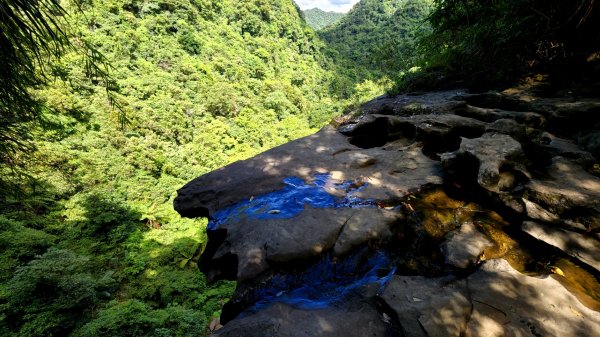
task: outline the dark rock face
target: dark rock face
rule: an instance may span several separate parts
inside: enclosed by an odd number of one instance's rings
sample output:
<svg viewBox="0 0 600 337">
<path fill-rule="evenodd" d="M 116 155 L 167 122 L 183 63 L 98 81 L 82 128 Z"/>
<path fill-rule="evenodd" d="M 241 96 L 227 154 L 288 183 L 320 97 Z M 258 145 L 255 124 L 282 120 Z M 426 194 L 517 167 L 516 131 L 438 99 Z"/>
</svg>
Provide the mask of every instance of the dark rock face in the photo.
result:
<svg viewBox="0 0 600 337">
<path fill-rule="evenodd" d="M 214 333 L 218 336 L 594 336 L 600 329 L 600 313 L 587 307 L 600 308 L 600 241 L 600 181 L 597 170 L 597 136 L 600 131 L 600 103 L 592 100 L 549 99 L 505 93 L 469 94 L 463 91 L 450 91 L 413 96 L 382 97 L 363 106 L 363 115 L 336 128 L 326 127 L 314 135 L 291 142 L 244 161 L 237 162 L 191 181 L 179 191 L 174 207 L 185 217 L 210 217 L 208 232 L 209 241 L 200 261 L 201 269 L 209 280 L 229 279 L 238 281 L 236 293 L 223 310 L 224 327 Z M 565 272 L 556 266 L 566 260 L 575 265 Z M 448 193 L 429 194 L 434 188 Z M 578 273 L 587 274 L 585 285 Z"/>
</svg>

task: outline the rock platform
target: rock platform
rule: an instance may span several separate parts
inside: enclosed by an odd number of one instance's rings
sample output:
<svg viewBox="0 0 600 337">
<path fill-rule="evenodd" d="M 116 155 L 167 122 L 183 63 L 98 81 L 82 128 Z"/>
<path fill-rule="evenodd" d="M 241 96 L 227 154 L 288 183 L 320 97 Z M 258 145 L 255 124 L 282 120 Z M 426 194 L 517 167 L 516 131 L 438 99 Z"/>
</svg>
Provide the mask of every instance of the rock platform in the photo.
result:
<svg viewBox="0 0 600 337">
<path fill-rule="evenodd" d="M 361 115 L 347 120 L 336 127 L 328 126 L 313 135 L 285 144 L 247 160 L 239 161 L 191 181 L 178 192 L 174 207 L 184 217 L 209 217 L 208 242 L 200 264 L 209 281 L 226 279 L 238 281 L 235 295 L 223 309 L 221 322 L 224 326 L 214 332 L 214 336 L 597 336 L 600 332 L 600 234 L 600 156 L 596 140 L 600 127 L 600 101 L 588 99 L 542 98 L 516 91 L 475 94 L 459 90 L 379 98 L 363 106 Z"/>
</svg>

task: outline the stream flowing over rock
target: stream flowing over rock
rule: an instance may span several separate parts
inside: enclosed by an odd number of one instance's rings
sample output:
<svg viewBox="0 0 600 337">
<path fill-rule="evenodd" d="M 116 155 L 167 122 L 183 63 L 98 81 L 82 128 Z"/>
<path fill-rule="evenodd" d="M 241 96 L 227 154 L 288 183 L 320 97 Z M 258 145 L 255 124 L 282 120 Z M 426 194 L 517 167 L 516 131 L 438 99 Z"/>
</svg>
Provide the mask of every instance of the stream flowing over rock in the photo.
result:
<svg viewBox="0 0 600 337">
<path fill-rule="evenodd" d="M 221 328 L 213 332 L 215 336 L 595 336 L 600 332 L 600 172 L 597 140 L 600 128 L 600 102 L 589 99 L 543 98 L 515 89 L 501 93 L 471 94 L 462 90 L 379 98 L 364 105 L 360 117 L 346 118 L 338 127 L 327 126 L 315 134 L 278 147 L 250 159 L 234 163 L 193 180 L 178 191 L 174 207 L 184 217 L 209 217 L 207 232 L 209 240 L 200 260 L 200 268 L 210 282 L 222 279 L 238 281 L 234 296 L 222 309 Z"/>
</svg>

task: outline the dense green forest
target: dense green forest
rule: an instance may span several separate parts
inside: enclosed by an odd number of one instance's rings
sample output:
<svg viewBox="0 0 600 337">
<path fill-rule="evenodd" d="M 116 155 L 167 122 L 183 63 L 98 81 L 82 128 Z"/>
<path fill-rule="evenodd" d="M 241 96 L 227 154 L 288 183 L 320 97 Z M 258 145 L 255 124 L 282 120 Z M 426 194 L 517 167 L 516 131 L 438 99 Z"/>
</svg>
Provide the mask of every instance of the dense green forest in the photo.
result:
<svg viewBox="0 0 600 337">
<path fill-rule="evenodd" d="M 60 59 L 41 51 L 42 63 L 32 63 L 47 75 L 36 83 L 25 83 L 39 115 L 16 115 L 10 120 L 3 109 L 3 122 L 9 122 L 14 133 L 15 154 L 1 164 L 2 180 L 0 223 L 0 335 L 37 336 L 200 336 L 233 290 L 230 282 L 208 286 L 195 265 L 205 243 L 204 221 L 180 218 L 171 205 L 177 189 L 194 177 L 317 130 L 341 110 L 339 101 L 328 93 L 335 76 L 320 50 L 324 47 L 312 29 L 303 22 L 299 9 L 289 0 L 232 1 L 192 0 L 171 1 L 97 0 L 82 2 L 80 9 L 67 8 L 58 25 L 76 46 L 62 50 Z M 110 74 L 110 82 L 97 73 Z M 0 139 L 7 147 L 13 143 Z"/>
<path fill-rule="evenodd" d="M 320 35 L 328 44 L 331 55 L 354 83 L 369 80 L 379 82 L 382 87 L 388 86 L 387 81 L 395 80 L 419 64 L 421 56 L 416 45 L 418 38 L 426 35 L 431 30 L 427 18 L 431 9 L 432 2 L 428 0 L 363 0 L 356 4 L 354 8 L 336 24 L 323 30 Z"/>
<path fill-rule="evenodd" d="M 319 30 L 331 25 L 339 21 L 345 14 L 331 11 L 327 12 L 322 10 L 318 8 L 314 8 L 303 11 L 305 20 L 309 26 L 316 30 Z"/>
<path fill-rule="evenodd" d="M 338 115 L 381 93 L 395 82 L 398 87 L 505 84 L 535 72 L 547 72 L 564 79 L 567 74 L 598 83 L 598 6 L 594 0 L 574 2 L 554 1 L 363 0 L 340 21 L 317 34 L 302 18 L 302 11 L 290 0 L 87 0 L 62 3 L 58 0 L 0 1 L 0 58 L 3 63 L 0 79 L 0 336 L 204 336 L 234 289 L 230 282 L 207 285 L 196 264 L 206 242 L 205 220 L 182 219 L 172 208 L 176 190 L 193 178 L 237 160 L 247 158 L 282 143 L 313 133 Z"/>
<path fill-rule="evenodd" d="M 598 26 L 600 4 L 594 0 L 565 1 L 555 0 L 498 0 L 490 1 L 468 0 L 434 0 L 435 6 L 430 18 L 433 31 L 422 38 L 419 44 L 419 54 L 423 57 L 420 64 L 424 70 L 403 84 L 404 88 L 421 88 L 466 86 L 479 90 L 487 89 L 515 83 L 527 76 L 538 74 L 549 76 L 549 84 L 558 87 L 580 87 L 584 92 L 592 88 L 598 89 L 600 68 L 600 30 Z"/>
</svg>

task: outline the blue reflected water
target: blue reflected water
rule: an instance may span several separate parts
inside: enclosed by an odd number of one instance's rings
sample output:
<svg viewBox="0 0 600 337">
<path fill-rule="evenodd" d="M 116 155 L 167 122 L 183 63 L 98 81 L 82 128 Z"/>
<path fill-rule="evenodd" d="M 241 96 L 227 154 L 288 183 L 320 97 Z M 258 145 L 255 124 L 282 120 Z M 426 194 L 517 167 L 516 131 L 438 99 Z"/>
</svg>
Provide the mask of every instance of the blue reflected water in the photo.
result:
<svg viewBox="0 0 600 337">
<path fill-rule="evenodd" d="M 232 206 L 219 210 L 208 224 L 207 230 L 214 230 L 224 223 L 238 221 L 244 218 L 249 218 L 261 220 L 268 219 L 281 219 L 294 217 L 303 211 L 306 205 L 314 208 L 375 207 L 375 201 L 357 198 L 355 194 L 368 186 L 368 183 L 356 188 L 353 181 L 347 181 L 333 186 L 346 192 L 346 196 L 341 198 L 335 196 L 325 191 L 325 186 L 331 178 L 329 174 L 316 174 L 313 183 L 308 184 L 298 177 L 287 177 L 283 182 L 286 186 L 281 190 L 254 197 L 253 199 L 244 201 Z"/>
<path fill-rule="evenodd" d="M 282 302 L 304 309 L 320 309 L 341 301 L 367 284 L 377 284 L 383 289 L 396 270 L 390 257 L 384 251 L 370 252 L 362 251 L 346 258 L 342 261 L 336 261 L 332 256 L 325 256 L 317 263 L 300 274 L 296 273 L 277 274 L 246 296 L 246 303 L 254 304 L 247 312 L 256 311 L 273 302 Z M 353 181 L 334 184 L 334 188 L 344 192 L 344 197 L 337 197 L 327 192 L 325 187 L 331 187 L 329 174 L 317 174 L 310 185 L 298 177 L 291 177 L 284 179 L 285 188 L 256 197 L 218 211 L 208 225 L 208 230 L 215 230 L 225 223 L 232 223 L 248 218 L 260 220 L 291 218 L 299 214 L 308 206 L 315 208 L 346 208 L 377 207 L 376 201 L 356 197 L 356 193 L 367 187 L 369 184 L 357 184 Z"/>
<path fill-rule="evenodd" d="M 379 251 L 366 258 L 364 252 L 353 255 L 340 262 L 336 262 L 330 257 L 326 257 L 315 265 L 299 275 L 276 275 L 271 279 L 260 289 L 255 292 L 254 297 L 259 300 L 250 311 L 256 311 L 273 302 L 282 302 L 303 309 L 318 309 L 327 307 L 348 297 L 368 284 L 378 284 L 381 292 L 396 271 L 393 262 L 385 252 Z"/>
</svg>

